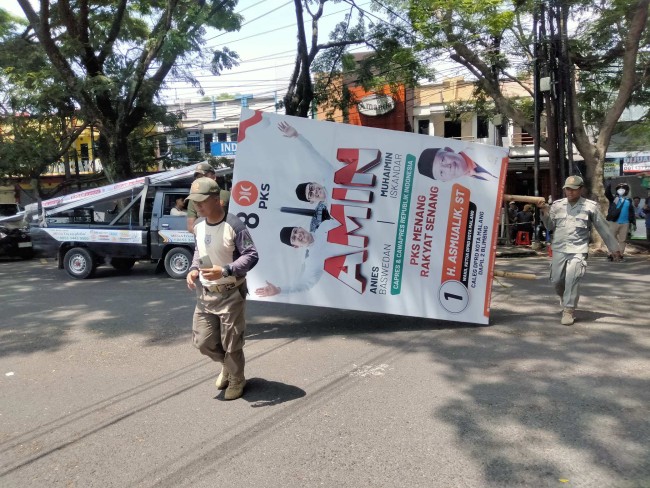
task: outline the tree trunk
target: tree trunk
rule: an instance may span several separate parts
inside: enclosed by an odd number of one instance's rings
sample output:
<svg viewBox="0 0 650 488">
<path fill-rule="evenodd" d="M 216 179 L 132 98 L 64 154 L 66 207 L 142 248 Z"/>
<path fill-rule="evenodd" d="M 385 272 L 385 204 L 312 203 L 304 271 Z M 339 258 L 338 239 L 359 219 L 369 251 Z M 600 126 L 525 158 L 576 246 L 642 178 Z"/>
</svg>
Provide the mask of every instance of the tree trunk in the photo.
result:
<svg viewBox="0 0 650 488">
<path fill-rule="evenodd" d="M 101 161 L 104 172 L 109 183 L 131 179 L 134 177 L 130 162 L 130 158 L 128 146 L 128 137 L 122 133 L 118 131 L 114 133 L 107 130 L 100 130 L 97 146 L 97 153 Z"/>
<path fill-rule="evenodd" d="M 116 135 L 114 145 L 113 143 L 114 151 L 114 155 L 112 161 L 114 164 L 115 174 L 118 181 L 122 181 L 134 178 L 133 170 L 131 164 L 129 152 L 128 137 L 120 130 Z"/>
</svg>

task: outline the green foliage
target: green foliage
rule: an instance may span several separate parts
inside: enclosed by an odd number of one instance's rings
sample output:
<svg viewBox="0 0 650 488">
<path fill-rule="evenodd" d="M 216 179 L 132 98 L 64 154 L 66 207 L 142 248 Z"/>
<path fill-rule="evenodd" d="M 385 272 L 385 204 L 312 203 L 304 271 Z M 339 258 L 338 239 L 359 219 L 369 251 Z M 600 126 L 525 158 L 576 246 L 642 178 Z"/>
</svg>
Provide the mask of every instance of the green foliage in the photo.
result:
<svg viewBox="0 0 650 488">
<path fill-rule="evenodd" d="M 536 0 L 387 0 L 393 31 L 402 29 L 413 34 L 401 36 L 398 49 L 410 46 L 414 50 L 413 58 L 425 64 L 446 54 L 455 62 L 464 67 L 469 78 L 475 79 L 481 92 L 492 99 L 500 112 L 528 131 L 532 131 L 533 113 L 532 102 L 509 98 L 502 90 L 503 81 L 524 83 L 532 78 L 534 45 L 533 26 L 534 9 L 543 8 L 546 14 L 553 8 L 563 8 L 570 28 L 567 40 L 568 59 L 579 90 L 576 100 L 579 123 L 573 123 L 575 139 L 586 160 L 595 168 L 593 143 L 584 127 L 589 127 L 597 135 L 611 132 L 616 120 L 607 114 L 620 113 L 622 103 L 628 107 L 636 105 L 650 106 L 650 55 L 650 32 L 646 25 L 638 39 L 627 39 L 635 19 L 647 15 L 647 2 L 619 0 L 566 0 L 562 2 L 540 2 Z M 640 47 L 636 62 L 636 72 L 623 73 L 623 55 L 637 43 Z M 555 46 L 549 30 L 539 43 L 542 63 L 546 52 Z M 631 93 L 620 90 L 634 73 L 638 80 Z M 397 48 L 385 42 L 380 48 L 389 54 Z M 558 59 L 553 52 L 548 58 Z"/>
<path fill-rule="evenodd" d="M 55 0 L 39 4 L 48 11 L 33 11 L 30 2 L 20 0 L 21 5 L 32 23 L 26 35 L 20 35 L 15 25 L 0 42 L 0 53 L 9 53 L 18 59 L 22 48 L 34 53 L 34 62 L 43 63 L 50 75 L 45 78 L 56 82 L 46 86 L 54 91 L 57 85 L 72 100 L 78 117 L 97 126 L 100 132 L 99 156 L 110 180 L 130 178 L 133 172 L 151 151 L 137 131 L 165 118 L 157 95 L 165 84 L 174 81 L 188 82 L 200 88 L 200 84 L 194 74 L 197 66 L 204 66 L 216 74 L 237 65 L 238 55 L 227 48 L 212 50 L 205 47 L 207 28 L 229 31 L 237 30 L 241 24 L 241 17 L 233 11 L 237 0 L 144 0 L 137 2 L 122 2 L 118 0 L 90 0 L 82 3 L 77 0 Z M 15 80 L 8 80 L 29 90 L 30 84 L 40 83 L 38 70 L 23 69 L 32 74 L 21 74 L 20 84 Z M 7 29 L 0 15 L 0 29 Z M 143 148 L 136 148 L 137 143 L 146 144 Z"/>
<path fill-rule="evenodd" d="M 74 112 L 74 105 L 60 79 L 52 69 L 42 50 L 27 37 L 18 34 L 25 29 L 21 22 L 0 10 L 0 42 L 5 48 L 0 50 L 0 123 L 3 127 L 0 131 L 0 177 L 14 176 L 36 178 L 66 153 L 76 132 L 73 126 L 71 116 Z"/>
</svg>

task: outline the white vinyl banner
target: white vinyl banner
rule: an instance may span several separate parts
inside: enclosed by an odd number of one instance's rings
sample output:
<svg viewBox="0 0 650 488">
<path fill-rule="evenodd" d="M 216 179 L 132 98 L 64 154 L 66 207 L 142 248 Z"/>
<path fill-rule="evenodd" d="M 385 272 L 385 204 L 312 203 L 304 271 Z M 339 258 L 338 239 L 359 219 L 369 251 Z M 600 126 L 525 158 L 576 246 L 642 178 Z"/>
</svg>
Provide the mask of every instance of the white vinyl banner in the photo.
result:
<svg viewBox="0 0 650 488">
<path fill-rule="evenodd" d="M 70 241 L 89 242 L 121 243 L 132 244 L 143 244 L 143 231 L 116 230 L 106 229 L 94 229 L 54 228 L 43 228 L 44 231 L 56 240 L 62 242 Z"/>
<path fill-rule="evenodd" d="M 244 110 L 242 112 L 230 208 L 249 228 L 261 259 L 248 278 L 248 287 L 254 299 L 488 324 L 492 275 L 498 215 L 507 166 L 507 151 L 503 148 L 409 133 L 361 127 Z"/>
</svg>

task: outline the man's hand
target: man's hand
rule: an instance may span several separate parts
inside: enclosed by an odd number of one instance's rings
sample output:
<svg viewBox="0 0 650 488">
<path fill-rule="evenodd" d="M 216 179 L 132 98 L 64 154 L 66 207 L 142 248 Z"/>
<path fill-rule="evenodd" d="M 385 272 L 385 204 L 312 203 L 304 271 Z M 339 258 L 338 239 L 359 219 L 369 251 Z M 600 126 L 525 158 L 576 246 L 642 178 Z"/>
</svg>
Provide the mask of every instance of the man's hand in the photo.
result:
<svg viewBox="0 0 650 488">
<path fill-rule="evenodd" d="M 186 281 L 187 285 L 190 290 L 194 290 L 196 287 L 195 280 L 198 278 L 199 274 L 198 270 L 191 270 L 186 277 Z"/>
<path fill-rule="evenodd" d="M 545 201 L 544 203 L 540 202 L 538 205 L 538 207 L 540 211 L 543 215 L 547 215 L 549 212 L 550 207 Z"/>
<path fill-rule="evenodd" d="M 266 280 L 267 286 L 259 288 L 255 290 L 255 294 L 259 297 L 268 297 L 276 295 L 280 293 L 281 289 L 275 285 L 267 281 Z"/>
<path fill-rule="evenodd" d="M 613 260 L 615 262 L 619 262 L 623 261 L 623 257 L 620 251 L 617 251 L 612 254 Z"/>
<path fill-rule="evenodd" d="M 298 137 L 298 131 L 286 122 L 283 121 L 278 124 L 278 129 L 283 132 L 284 136 L 287 137 Z"/>
<path fill-rule="evenodd" d="M 200 273 L 201 273 L 203 277 L 210 281 L 218 280 L 223 277 L 222 273 L 223 269 L 220 265 L 215 265 L 210 268 L 200 269 Z"/>
</svg>

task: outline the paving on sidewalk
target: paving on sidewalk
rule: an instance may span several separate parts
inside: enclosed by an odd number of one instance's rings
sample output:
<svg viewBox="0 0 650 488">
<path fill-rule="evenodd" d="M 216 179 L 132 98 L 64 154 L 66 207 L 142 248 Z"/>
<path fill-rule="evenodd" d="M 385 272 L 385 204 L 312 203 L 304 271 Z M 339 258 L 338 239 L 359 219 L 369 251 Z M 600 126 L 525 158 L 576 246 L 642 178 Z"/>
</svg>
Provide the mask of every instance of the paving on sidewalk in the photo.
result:
<svg viewBox="0 0 650 488">
<path fill-rule="evenodd" d="M 511 245 L 509 244 L 497 245 L 496 252 L 496 257 L 501 258 L 508 258 L 527 257 L 548 255 L 546 243 L 538 242 L 534 242 L 530 245 Z M 650 241 L 634 239 L 636 240 L 627 241 L 625 256 L 644 255 L 650 254 Z M 590 255 L 597 256 L 605 256 L 605 251 L 590 249 Z"/>
</svg>

